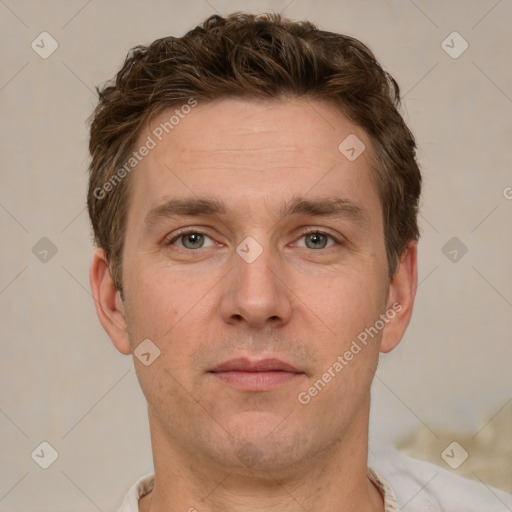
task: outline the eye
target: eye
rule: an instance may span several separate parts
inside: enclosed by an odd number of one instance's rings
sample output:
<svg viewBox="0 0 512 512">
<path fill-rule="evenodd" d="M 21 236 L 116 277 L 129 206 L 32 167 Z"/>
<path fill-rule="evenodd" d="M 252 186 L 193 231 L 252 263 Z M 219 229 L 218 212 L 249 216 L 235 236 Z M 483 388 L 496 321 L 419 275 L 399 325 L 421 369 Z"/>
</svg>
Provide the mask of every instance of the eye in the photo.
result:
<svg viewBox="0 0 512 512">
<path fill-rule="evenodd" d="M 198 231 L 192 230 L 188 230 L 190 231 L 182 232 L 166 242 L 166 245 L 173 245 L 178 241 L 177 247 L 184 249 L 192 249 L 190 250 L 199 249 L 215 245 L 212 239 L 205 233 Z M 209 245 L 205 246 L 205 240 L 208 239 L 213 242 Z"/>
<path fill-rule="evenodd" d="M 337 241 L 335 237 L 327 233 L 320 231 L 314 231 L 309 231 L 303 234 L 301 238 L 305 240 L 305 247 L 311 249 L 324 249 L 330 247 L 336 243 Z M 333 242 L 331 245 L 327 246 L 329 239 Z"/>
<path fill-rule="evenodd" d="M 166 245 L 175 245 L 182 249 L 194 250 L 214 246 L 215 242 L 206 233 L 195 230 L 190 230 L 177 234 L 166 242 Z M 299 240 L 304 239 L 305 243 L 302 247 L 315 250 L 328 248 L 340 242 L 332 235 L 318 230 L 311 230 L 303 234 Z M 207 246 L 206 244 L 209 239 L 210 242 Z"/>
</svg>

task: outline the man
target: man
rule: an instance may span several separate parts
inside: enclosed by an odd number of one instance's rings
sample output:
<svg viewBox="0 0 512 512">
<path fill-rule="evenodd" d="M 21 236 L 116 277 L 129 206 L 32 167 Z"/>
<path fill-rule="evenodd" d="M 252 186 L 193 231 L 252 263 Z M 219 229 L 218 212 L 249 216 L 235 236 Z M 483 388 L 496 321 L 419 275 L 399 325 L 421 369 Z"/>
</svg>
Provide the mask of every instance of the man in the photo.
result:
<svg viewBox="0 0 512 512">
<path fill-rule="evenodd" d="M 181 38 L 168 37 L 132 50 L 115 80 L 102 89 L 91 127 L 89 210 L 98 247 L 91 266 L 90 279 L 99 319 L 120 353 L 133 355 L 138 378 L 147 401 L 155 471 L 135 484 L 119 511 L 356 511 L 395 511 L 406 504 L 399 494 L 409 473 L 409 485 L 417 484 L 425 474 L 423 466 L 388 468 L 386 475 L 368 466 L 368 429 L 371 385 L 380 352 L 390 352 L 400 341 L 411 317 L 417 280 L 417 211 L 422 179 L 415 159 L 415 141 L 397 110 L 400 89 L 363 44 L 352 38 L 319 30 L 309 23 L 293 23 L 276 15 L 258 16 L 235 14 L 225 19 L 215 15 Z M 458 503 L 457 481 L 447 472 L 438 478 L 456 494 L 439 496 L 427 489 L 406 510 L 503 510 L 504 496 L 498 502 L 472 486 L 464 503 Z"/>
</svg>

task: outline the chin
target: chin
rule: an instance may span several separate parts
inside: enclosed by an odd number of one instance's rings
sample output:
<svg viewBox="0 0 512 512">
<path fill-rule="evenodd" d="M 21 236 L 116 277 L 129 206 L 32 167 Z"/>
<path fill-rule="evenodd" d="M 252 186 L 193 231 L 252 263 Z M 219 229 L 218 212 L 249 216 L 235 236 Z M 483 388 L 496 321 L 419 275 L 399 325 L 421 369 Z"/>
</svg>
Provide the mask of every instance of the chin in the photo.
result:
<svg viewBox="0 0 512 512">
<path fill-rule="evenodd" d="M 231 473 L 235 467 L 239 474 L 255 476 L 261 474 L 262 478 L 268 479 L 268 473 L 276 475 L 284 471 L 289 472 L 291 467 L 297 468 L 312 453 L 316 451 L 318 439 L 310 435 L 311 429 L 307 429 L 302 425 L 297 425 L 291 422 L 292 414 L 289 422 L 280 415 L 258 412 L 252 412 L 241 415 L 225 426 L 232 436 L 227 435 L 222 443 L 216 447 L 221 449 L 216 451 L 215 458 L 223 465 L 229 466 Z"/>
</svg>

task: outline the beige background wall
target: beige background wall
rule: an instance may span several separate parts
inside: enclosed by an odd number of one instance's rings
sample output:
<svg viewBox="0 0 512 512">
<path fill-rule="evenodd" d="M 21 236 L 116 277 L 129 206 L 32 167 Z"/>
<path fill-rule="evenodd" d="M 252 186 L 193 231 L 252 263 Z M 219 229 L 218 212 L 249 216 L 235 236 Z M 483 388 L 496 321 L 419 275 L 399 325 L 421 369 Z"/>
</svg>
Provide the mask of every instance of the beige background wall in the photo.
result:
<svg viewBox="0 0 512 512">
<path fill-rule="evenodd" d="M 512 312 L 512 174 L 511 170 L 512 80 L 510 68 L 512 5 L 511 1 L 336 1 L 332 0 L 234 1 L 223 0 L 157 1 L 49 1 L 1 0 L 0 134 L 1 158 L 0 218 L 2 249 L 0 253 L 0 396 L 0 511 L 112 511 L 135 479 L 152 469 L 145 405 L 130 359 L 117 353 L 97 321 L 89 291 L 88 268 L 93 248 L 85 205 L 86 169 L 88 162 L 86 120 L 95 103 L 94 86 L 114 75 L 131 46 L 171 34 L 180 35 L 212 13 L 281 11 L 295 19 L 310 19 L 324 28 L 356 36 L 369 45 L 405 92 L 403 114 L 417 138 L 425 183 L 421 217 L 420 284 L 413 322 L 399 349 L 383 357 L 373 391 L 372 435 L 391 443 L 422 428 L 425 443 L 433 443 L 448 431 L 467 439 L 488 435 L 494 423 L 512 415 L 511 348 Z M 40 468 L 30 456 L 43 440 L 51 444 L 60 456 L 47 470 Z M 45 30 L 58 42 L 58 49 L 45 60 L 31 48 L 31 42 Z M 440 44 L 455 30 L 470 44 L 458 58 L 450 57 Z M 455 235 L 469 251 L 454 263 L 443 252 L 443 247 Z M 452 37 L 447 41 L 453 56 L 461 50 L 463 41 Z M 504 454 L 506 438 L 496 438 L 494 452 Z M 50 245 L 34 246 L 46 236 L 58 251 L 52 256 Z M 51 48 L 46 38 L 44 52 Z"/>
</svg>

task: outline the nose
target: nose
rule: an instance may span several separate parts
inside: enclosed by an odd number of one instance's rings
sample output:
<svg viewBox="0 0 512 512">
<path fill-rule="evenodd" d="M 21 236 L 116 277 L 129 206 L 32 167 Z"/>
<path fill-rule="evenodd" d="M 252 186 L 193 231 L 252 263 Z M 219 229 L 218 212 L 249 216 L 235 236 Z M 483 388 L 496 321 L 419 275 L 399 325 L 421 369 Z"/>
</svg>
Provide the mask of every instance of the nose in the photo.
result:
<svg viewBox="0 0 512 512">
<path fill-rule="evenodd" d="M 279 256 L 272 253 L 269 248 L 265 248 L 254 260 L 250 258 L 244 258 L 243 252 L 237 252 L 232 255 L 233 263 L 232 269 L 223 281 L 223 290 L 220 308 L 221 314 L 225 322 L 232 325 L 240 325 L 244 323 L 251 328 L 280 327 L 289 322 L 292 312 L 292 305 L 291 298 L 293 294 L 290 286 L 286 282 L 286 272 L 279 260 Z"/>
</svg>

